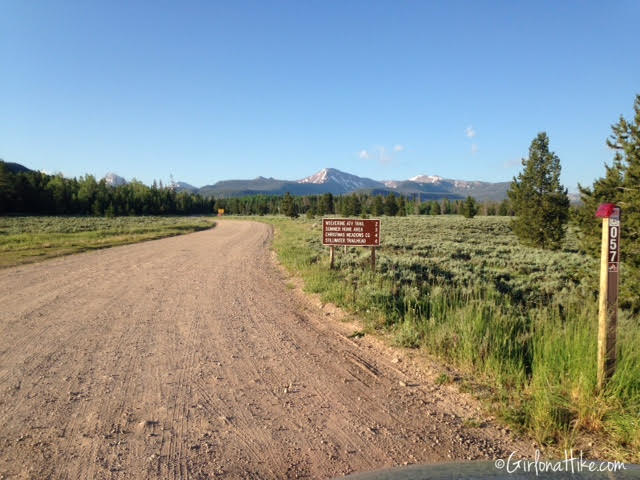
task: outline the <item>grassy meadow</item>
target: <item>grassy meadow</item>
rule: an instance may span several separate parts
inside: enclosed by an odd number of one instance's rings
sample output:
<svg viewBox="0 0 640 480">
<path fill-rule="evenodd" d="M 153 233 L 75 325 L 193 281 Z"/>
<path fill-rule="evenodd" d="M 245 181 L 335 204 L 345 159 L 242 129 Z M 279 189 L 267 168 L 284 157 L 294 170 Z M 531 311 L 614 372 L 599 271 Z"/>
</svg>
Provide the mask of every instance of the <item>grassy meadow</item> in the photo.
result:
<svg viewBox="0 0 640 480">
<path fill-rule="evenodd" d="M 509 228 L 509 218 L 503 217 L 412 216 L 382 218 L 382 247 L 378 250 L 376 274 L 369 272 L 369 249 L 336 247 L 336 270 L 328 269 L 328 248 L 321 245 L 321 219 L 262 218 L 275 226 L 274 248 L 284 266 L 303 277 L 307 291 L 321 294 L 324 301 L 336 303 L 364 319 L 366 332 L 385 332 L 398 346 L 424 349 L 456 367 L 462 375 L 454 380 L 443 374 L 443 381 L 456 381 L 462 390 L 471 391 L 485 400 L 491 411 L 514 428 L 532 436 L 541 445 L 554 449 L 575 448 L 603 457 L 640 463 L 640 319 L 620 311 L 618 337 L 618 369 L 604 392 L 596 392 L 597 302 L 599 262 L 577 252 L 574 233 L 570 230 L 562 250 L 550 252 L 521 246 Z"/>
<path fill-rule="evenodd" d="M 31 216 L 29 217 L 0 217 L 0 268 L 39 261 L 49 258 L 90 250 L 127 244 L 193 232 L 210 228 L 216 224 L 212 217 L 179 217 L 155 216 L 133 217 L 46 217 Z"/>
</svg>

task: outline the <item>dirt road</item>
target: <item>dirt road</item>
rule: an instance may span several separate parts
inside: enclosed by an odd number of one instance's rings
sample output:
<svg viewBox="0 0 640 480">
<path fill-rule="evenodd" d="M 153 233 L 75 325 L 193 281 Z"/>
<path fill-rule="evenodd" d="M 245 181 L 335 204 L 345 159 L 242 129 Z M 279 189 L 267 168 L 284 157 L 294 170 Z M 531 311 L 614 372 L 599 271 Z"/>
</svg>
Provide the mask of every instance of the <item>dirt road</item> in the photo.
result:
<svg viewBox="0 0 640 480">
<path fill-rule="evenodd" d="M 258 223 L 222 221 L 216 229 L 178 237 L 81 254 L 0 271 L 0 478 L 69 479 L 116 478 L 324 478 L 408 463 L 496 457 L 518 446 L 495 427 L 465 428 L 463 420 L 476 414 L 473 402 L 449 388 L 437 386 L 372 341 L 348 339 L 339 323 L 289 289 L 269 253 L 270 227 Z"/>
</svg>

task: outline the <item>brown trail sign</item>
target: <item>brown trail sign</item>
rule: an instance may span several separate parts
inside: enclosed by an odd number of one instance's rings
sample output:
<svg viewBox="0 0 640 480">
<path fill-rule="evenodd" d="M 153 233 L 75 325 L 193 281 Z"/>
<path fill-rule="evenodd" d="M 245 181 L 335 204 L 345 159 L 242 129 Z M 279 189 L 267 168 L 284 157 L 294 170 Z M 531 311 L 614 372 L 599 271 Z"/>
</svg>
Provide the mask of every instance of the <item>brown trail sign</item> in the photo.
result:
<svg viewBox="0 0 640 480">
<path fill-rule="evenodd" d="M 325 218 L 323 221 L 323 245 L 336 246 L 380 246 L 380 219 L 343 219 Z"/>
<path fill-rule="evenodd" d="M 323 245 L 330 246 L 330 268 L 334 267 L 335 246 L 358 246 L 371 247 L 372 251 L 371 258 L 371 263 L 372 269 L 375 269 L 375 248 L 380 246 L 380 219 L 353 219 L 325 218 L 323 221 Z"/>
</svg>

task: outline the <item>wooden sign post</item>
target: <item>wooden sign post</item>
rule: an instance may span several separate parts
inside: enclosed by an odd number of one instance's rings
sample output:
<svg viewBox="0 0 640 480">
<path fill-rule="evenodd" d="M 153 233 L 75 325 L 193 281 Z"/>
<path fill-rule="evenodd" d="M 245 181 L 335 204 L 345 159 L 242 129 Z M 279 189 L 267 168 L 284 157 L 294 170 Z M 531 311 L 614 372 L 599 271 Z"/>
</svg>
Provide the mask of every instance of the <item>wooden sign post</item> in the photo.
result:
<svg viewBox="0 0 640 480">
<path fill-rule="evenodd" d="M 595 216 L 603 219 L 599 303 L 598 357 L 597 362 L 597 375 L 598 389 L 602 390 L 615 371 L 616 365 L 616 346 L 618 298 L 620 243 L 620 223 L 621 209 L 616 204 L 601 204 Z"/>
<path fill-rule="evenodd" d="M 323 221 L 323 245 L 330 246 L 330 268 L 334 267 L 335 246 L 344 246 L 345 252 L 348 246 L 358 246 L 371 247 L 371 267 L 375 271 L 375 249 L 380 246 L 380 219 L 353 219 L 325 218 Z"/>
<path fill-rule="evenodd" d="M 377 247 L 373 246 L 371 248 L 371 267 L 372 271 L 375 271 L 376 259 L 376 248 Z"/>
</svg>

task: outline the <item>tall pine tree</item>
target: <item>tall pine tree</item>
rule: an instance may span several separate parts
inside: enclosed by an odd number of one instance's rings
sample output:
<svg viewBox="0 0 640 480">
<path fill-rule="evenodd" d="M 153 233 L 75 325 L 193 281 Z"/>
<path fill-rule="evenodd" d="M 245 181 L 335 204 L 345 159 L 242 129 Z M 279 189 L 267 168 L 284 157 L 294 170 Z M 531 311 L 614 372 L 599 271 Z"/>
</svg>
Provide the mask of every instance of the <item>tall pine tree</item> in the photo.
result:
<svg viewBox="0 0 640 480">
<path fill-rule="evenodd" d="M 561 169 L 559 157 L 549 150 L 549 138 L 545 132 L 540 132 L 533 141 L 529 149 L 529 158 L 521 160 L 525 170 L 514 178 L 509 190 L 508 195 L 517 216 L 512 223 L 512 228 L 522 243 L 546 249 L 554 249 L 559 248 L 566 232 L 566 226 L 569 216 L 569 201 L 566 189 L 560 183 L 560 175 Z"/>
<path fill-rule="evenodd" d="M 376 195 L 374 199 L 372 210 L 372 215 L 377 216 L 382 215 L 384 212 L 384 204 L 383 197 L 380 195 Z"/>
<path fill-rule="evenodd" d="M 462 212 L 465 218 L 473 218 L 478 212 L 478 207 L 474 198 L 469 195 L 462 206 Z"/>
<path fill-rule="evenodd" d="M 636 311 L 640 311 L 640 298 L 636 292 L 640 292 L 640 95 L 637 95 L 634 104 L 634 117 L 630 122 L 621 116 L 618 123 L 612 126 L 612 133 L 606 143 L 615 153 L 612 165 L 605 165 L 605 176 L 595 181 L 592 187 L 579 186 L 582 204 L 576 215 L 576 223 L 581 249 L 596 256 L 600 254 L 601 230 L 601 220 L 594 217 L 599 203 L 615 203 L 621 206 L 622 211 L 621 222 L 621 239 L 620 243 L 622 267 L 620 292 L 621 296 L 620 304 L 624 307 L 629 307 Z"/>
<path fill-rule="evenodd" d="M 398 215 L 401 216 L 406 216 L 406 202 L 404 197 L 400 196 L 397 203 L 398 205 Z"/>
<path fill-rule="evenodd" d="M 390 194 L 385 198 L 384 205 L 384 214 L 388 216 L 396 216 L 398 212 L 398 205 L 396 201 L 396 198 L 394 194 Z"/>
<path fill-rule="evenodd" d="M 332 193 L 326 193 L 319 199 L 318 209 L 318 213 L 322 215 L 325 214 L 334 214 L 334 201 Z"/>
<path fill-rule="evenodd" d="M 291 218 L 298 218 L 298 211 L 297 206 L 294 199 L 289 192 L 286 192 L 285 196 L 282 203 L 282 208 L 284 215 L 288 216 Z"/>
</svg>

